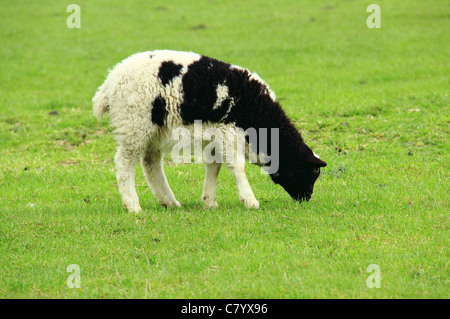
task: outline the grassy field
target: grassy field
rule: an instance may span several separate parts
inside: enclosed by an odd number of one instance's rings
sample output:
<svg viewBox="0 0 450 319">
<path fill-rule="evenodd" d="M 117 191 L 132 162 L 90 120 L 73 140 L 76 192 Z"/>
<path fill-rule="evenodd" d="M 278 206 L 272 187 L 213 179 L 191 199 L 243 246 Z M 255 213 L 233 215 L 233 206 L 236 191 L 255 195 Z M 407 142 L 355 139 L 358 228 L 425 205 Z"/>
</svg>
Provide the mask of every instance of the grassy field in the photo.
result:
<svg viewBox="0 0 450 319">
<path fill-rule="evenodd" d="M 126 1 L 77 1 L 81 9 L 81 29 L 70 29 L 66 25 L 68 1 L 2 1 L 0 13 L 0 298 L 450 298 L 449 257 L 449 142 L 450 6 L 448 1 L 377 1 L 381 8 L 381 29 L 369 29 L 366 24 L 368 1 Z M 167 209 L 160 207 L 146 185 L 141 168 L 137 168 L 137 189 L 143 211 L 139 216 L 123 210 L 116 184 L 113 159 L 116 147 L 107 118 L 98 123 L 92 113 L 91 98 L 113 64 L 134 53 L 156 49 L 189 50 L 246 67 L 260 75 L 276 93 L 285 110 L 298 127 L 307 143 L 328 163 L 317 183 L 312 201 L 299 204 L 254 166 L 248 166 L 249 180 L 262 208 L 248 211 L 240 202 L 231 174 L 223 168 L 218 179 L 218 209 L 204 210 L 200 199 L 204 170 L 202 164 L 166 165 L 167 178 L 183 208 Z M 67 267 L 73 263 L 81 267 L 80 289 L 67 288 Z M 368 265 L 380 266 L 381 288 L 367 287 Z"/>
</svg>

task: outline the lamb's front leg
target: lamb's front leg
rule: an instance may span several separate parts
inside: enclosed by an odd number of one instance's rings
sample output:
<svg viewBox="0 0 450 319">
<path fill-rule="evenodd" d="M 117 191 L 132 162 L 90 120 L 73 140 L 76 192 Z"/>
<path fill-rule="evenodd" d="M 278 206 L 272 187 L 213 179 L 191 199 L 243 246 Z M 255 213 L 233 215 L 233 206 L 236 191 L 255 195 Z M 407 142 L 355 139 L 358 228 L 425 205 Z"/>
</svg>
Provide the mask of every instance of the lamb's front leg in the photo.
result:
<svg viewBox="0 0 450 319">
<path fill-rule="evenodd" d="M 180 203 L 176 199 L 169 185 L 164 172 L 163 165 L 162 161 L 163 155 L 159 150 L 153 150 L 151 151 L 147 151 L 145 155 L 141 158 L 141 162 L 146 179 L 147 182 L 158 202 L 163 206 L 171 207 L 175 206 L 180 207 Z"/>
<path fill-rule="evenodd" d="M 232 164 L 227 163 L 227 166 L 231 172 L 235 180 L 238 190 L 239 194 L 239 198 L 244 204 L 247 208 L 252 208 L 259 209 L 259 203 L 255 197 L 246 176 L 245 169 L 245 164 L 234 163 Z"/>
<path fill-rule="evenodd" d="M 217 162 L 209 163 L 205 163 L 205 169 L 206 169 L 204 185 L 202 196 L 202 200 L 206 208 L 215 208 L 219 206 L 216 200 L 216 196 L 217 182 L 219 172 L 221 167 L 221 163 L 215 163 Z"/>
</svg>

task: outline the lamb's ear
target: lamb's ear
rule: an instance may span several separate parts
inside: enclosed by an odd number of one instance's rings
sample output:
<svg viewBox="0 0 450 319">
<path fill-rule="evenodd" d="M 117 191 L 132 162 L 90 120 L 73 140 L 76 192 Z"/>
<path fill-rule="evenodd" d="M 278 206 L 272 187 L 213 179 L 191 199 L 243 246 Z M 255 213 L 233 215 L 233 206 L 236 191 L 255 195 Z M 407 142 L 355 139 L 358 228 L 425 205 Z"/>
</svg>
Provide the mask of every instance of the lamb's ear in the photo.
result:
<svg viewBox="0 0 450 319">
<path fill-rule="evenodd" d="M 328 164 L 327 163 L 318 158 L 314 153 L 312 153 L 306 157 L 305 162 L 308 165 L 318 167 L 324 167 Z"/>
</svg>

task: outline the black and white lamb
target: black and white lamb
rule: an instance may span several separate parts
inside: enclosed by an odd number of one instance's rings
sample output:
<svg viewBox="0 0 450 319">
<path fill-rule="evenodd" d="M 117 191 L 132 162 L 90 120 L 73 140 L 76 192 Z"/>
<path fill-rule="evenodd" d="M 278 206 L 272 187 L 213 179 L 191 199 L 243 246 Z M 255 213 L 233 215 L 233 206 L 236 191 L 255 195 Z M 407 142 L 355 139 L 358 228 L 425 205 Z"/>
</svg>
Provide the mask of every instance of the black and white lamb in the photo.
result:
<svg viewBox="0 0 450 319">
<path fill-rule="evenodd" d="M 245 174 L 245 157 L 248 151 L 259 159 L 278 157 L 278 169 L 269 173 L 273 181 L 281 186 L 297 201 L 309 200 L 313 192 L 313 186 L 320 173 L 320 168 L 326 165 L 304 142 L 300 134 L 286 115 L 267 84 L 255 73 L 243 68 L 190 52 L 159 50 L 134 54 L 114 67 L 93 98 L 94 114 L 99 120 L 105 113 L 109 113 L 115 136 L 119 145 L 115 160 L 118 186 L 124 207 L 131 212 L 141 211 L 135 187 L 135 165 L 140 160 L 148 184 L 159 203 L 166 206 L 180 206 L 167 181 L 163 168 L 163 156 L 174 144 L 172 133 L 176 128 L 184 128 L 191 132 L 196 123 L 202 123 L 203 127 L 214 128 L 247 146 L 246 151 L 240 150 L 229 152 L 233 147 L 229 139 L 225 139 L 224 146 L 217 155 L 225 157 L 232 152 L 234 160 L 214 161 L 205 161 L 206 171 L 202 199 L 206 207 L 217 207 L 216 195 L 217 177 L 223 161 L 234 177 L 241 201 L 249 208 L 258 208 L 259 204 L 255 197 Z M 250 143 L 247 131 L 253 128 L 261 142 L 261 129 L 267 129 L 266 146 L 261 147 L 261 143 Z M 278 134 L 272 134 L 274 128 Z"/>
</svg>

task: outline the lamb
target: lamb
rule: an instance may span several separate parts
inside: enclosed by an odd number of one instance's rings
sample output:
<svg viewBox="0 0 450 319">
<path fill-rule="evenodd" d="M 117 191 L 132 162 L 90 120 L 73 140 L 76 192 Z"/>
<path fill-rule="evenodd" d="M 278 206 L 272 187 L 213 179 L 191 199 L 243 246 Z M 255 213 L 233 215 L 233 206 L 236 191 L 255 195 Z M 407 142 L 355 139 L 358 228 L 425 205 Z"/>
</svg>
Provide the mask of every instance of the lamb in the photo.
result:
<svg viewBox="0 0 450 319">
<path fill-rule="evenodd" d="M 158 202 L 165 207 L 180 206 L 167 181 L 163 167 L 163 156 L 173 145 L 172 133 L 178 128 L 185 128 L 191 132 L 195 124 L 201 122 L 204 127 L 212 127 L 246 145 L 246 151 L 235 150 L 233 160 L 224 161 L 235 180 L 241 202 L 248 208 L 258 208 L 259 204 L 250 186 L 245 173 L 245 156 L 249 153 L 255 155 L 260 166 L 269 156 L 278 155 L 278 169 L 269 173 L 273 182 L 280 185 L 297 201 L 309 200 L 313 192 L 313 186 L 320 173 L 320 168 L 326 165 L 304 142 L 300 134 L 280 106 L 273 91 L 258 75 L 244 68 L 191 52 L 182 52 L 166 50 L 158 50 L 134 54 L 116 65 L 93 97 L 93 112 L 98 119 L 109 112 L 111 125 L 115 128 L 114 134 L 119 146 L 115 158 L 117 182 L 123 205 L 129 212 L 141 212 L 135 185 L 135 167 L 140 160 L 147 182 Z M 216 190 L 218 174 L 223 161 L 205 161 L 206 171 L 202 199 L 206 207 L 217 207 Z M 255 129 L 257 137 L 261 140 L 261 128 L 272 129 L 264 138 L 269 142 L 261 147 L 261 143 L 251 143 L 245 132 L 251 128 Z M 219 156 L 227 157 L 231 148 L 227 139 Z M 277 154 L 270 154 L 276 149 L 270 145 L 277 145 Z M 274 128 L 278 134 L 272 134 Z"/>
</svg>

